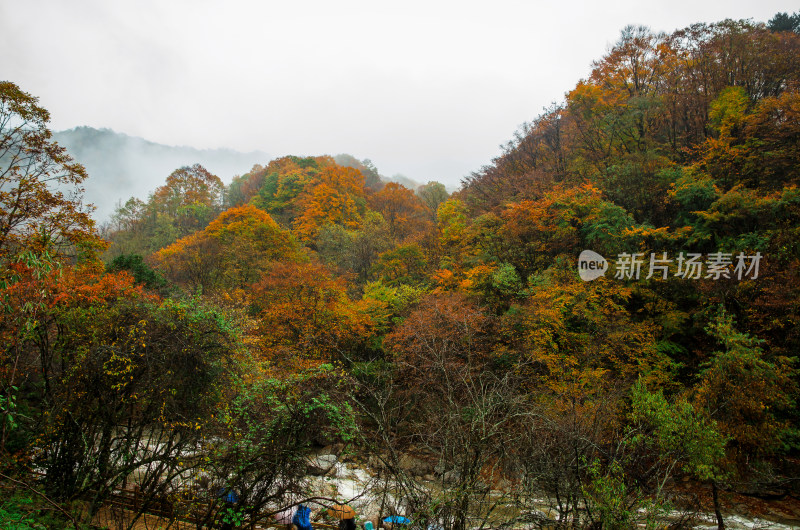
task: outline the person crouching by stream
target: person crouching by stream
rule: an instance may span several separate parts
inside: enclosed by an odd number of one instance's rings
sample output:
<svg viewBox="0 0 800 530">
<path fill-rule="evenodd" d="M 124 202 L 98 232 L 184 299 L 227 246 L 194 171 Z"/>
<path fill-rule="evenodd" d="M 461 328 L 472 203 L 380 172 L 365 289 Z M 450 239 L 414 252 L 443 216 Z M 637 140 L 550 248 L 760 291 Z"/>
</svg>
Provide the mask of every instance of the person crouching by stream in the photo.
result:
<svg viewBox="0 0 800 530">
<path fill-rule="evenodd" d="M 356 514 L 352 507 L 340 504 L 331 506 L 327 511 L 327 515 L 338 521 L 338 530 L 356 530 L 355 518 Z"/>
</svg>

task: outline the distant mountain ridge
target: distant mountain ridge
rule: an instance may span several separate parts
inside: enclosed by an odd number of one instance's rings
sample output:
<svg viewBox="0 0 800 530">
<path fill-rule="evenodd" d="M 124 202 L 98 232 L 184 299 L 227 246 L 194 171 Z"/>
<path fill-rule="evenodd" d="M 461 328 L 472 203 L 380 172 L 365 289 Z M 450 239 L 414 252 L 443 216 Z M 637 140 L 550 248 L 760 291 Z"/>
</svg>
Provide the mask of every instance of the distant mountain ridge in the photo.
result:
<svg viewBox="0 0 800 530">
<path fill-rule="evenodd" d="M 84 183 L 85 193 L 85 202 L 94 204 L 97 209 L 93 216 L 100 224 L 108 220 L 119 202 L 134 196 L 144 199 L 156 188 L 164 184 L 167 176 L 177 168 L 198 163 L 221 178 L 224 182 L 229 183 L 233 176 L 248 172 L 254 164 L 266 164 L 270 159 L 270 155 L 262 151 L 240 152 L 230 149 L 199 149 L 183 146 L 170 146 L 149 141 L 105 128 L 101 129 L 84 126 L 54 133 L 54 139 L 77 161 L 86 167 L 89 177 Z"/>
</svg>

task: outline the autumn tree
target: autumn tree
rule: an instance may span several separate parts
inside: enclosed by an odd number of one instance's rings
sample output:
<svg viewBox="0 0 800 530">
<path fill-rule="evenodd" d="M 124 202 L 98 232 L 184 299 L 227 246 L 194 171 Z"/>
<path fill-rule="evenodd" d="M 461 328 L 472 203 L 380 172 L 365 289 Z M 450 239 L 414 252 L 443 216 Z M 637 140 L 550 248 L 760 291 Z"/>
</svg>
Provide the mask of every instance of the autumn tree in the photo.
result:
<svg viewBox="0 0 800 530">
<path fill-rule="evenodd" d="M 199 164 L 188 167 L 182 167 L 172 172 L 167 178 L 164 186 L 157 188 L 153 195 L 153 201 L 158 212 L 174 218 L 182 236 L 202 228 L 221 210 L 224 187 L 218 176 L 212 174 Z"/>
<path fill-rule="evenodd" d="M 362 283 L 372 279 L 375 274 L 373 266 L 377 261 L 380 254 L 392 248 L 392 241 L 387 223 L 379 213 L 367 210 L 361 227 L 354 230 L 349 230 L 340 225 L 328 224 L 322 228 L 314 242 L 320 257 L 328 265 L 337 268 L 343 274 L 355 274 L 358 281 Z"/>
<path fill-rule="evenodd" d="M 11 325 L 19 327 L 14 345 L 21 353 L 16 363 L 19 404 L 27 417 L 10 433 L 17 459 L 46 469 L 46 479 L 41 481 L 49 498 L 65 502 L 81 499 L 87 503 L 83 516 L 90 520 L 104 504 L 112 492 L 135 480 L 142 495 L 137 515 L 151 508 L 155 502 L 173 493 L 171 480 L 193 467 L 182 462 L 187 451 L 195 450 L 225 391 L 228 368 L 239 350 L 235 330 L 217 313 L 194 302 L 162 301 L 134 286 L 133 278 L 127 273 L 107 274 L 96 268 L 56 267 L 37 275 L 30 264 L 20 264 L 18 281 L 4 289 L 4 301 L 28 307 L 15 322 L 4 321 L 3 332 Z M 32 286 L 38 296 L 35 308 L 25 299 Z"/>
<path fill-rule="evenodd" d="M 722 91 L 718 97 L 711 103 L 709 111 L 710 124 L 714 133 L 699 149 L 700 157 L 696 166 L 710 175 L 726 190 L 738 185 L 767 190 L 773 190 L 798 183 L 798 177 L 794 168 L 800 156 L 795 140 L 799 133 L 797 123 L 800 116 L 800 93 L 793 87 L 776 96 L 765 97 L 753 106 L 743 87 L 729 87 Z"/>
<path fill-rule="evenodd" d="M 253 287 L 252 296 L 252 310 L 258 320 L 258 330 L 265 359 L 291 370 L 326 361 L 347 359 L 358 353 L 359 346 L 370 334 L 371 320 L 361 305 L 350 300 L 347 295 L 345 282 L 340 278 L 333 278 L 322 264 L 277 262 L 271 265 Z"/>
<path fill-rule="evenodd" d="M 223 407 L 214 427 L 219 438 L 203 455 L 207 463 L 194 476 L 208 476 L 210 481 L 223 484 L 237 493 L 237 501 L 227 504 L 215 488 L 196 490 L 194 498 L 185 498 L 175 509 L 192 514 L 205 525 L 212 526 L 214 521 L 274 524 L 273 514 L 292 505 L 299 496 L 313 497 L 319 495 L 306 476 L 308 462 L 319 440 L 350 442 L 355 438 L 358 428 L 342 374 L 331 365 L 324 365 L 289 376 L 277 377 L 274 370 L 247 380 L 238 380 L 233 383 L 232 400 Z"/>
<path fill-rule="evenodd" d="M 375 272 L 384 283 L 395 286 L 405 284 L 419 286 L 427 282 L 429 269 L 429 263 L 421 247 L 416 243 L 405 243 L 380 254 L 374 266 Z"/>
<path fill-rule="evenodd" d="M 82 204 L 80 184 L 87 178 L 86 170 L 71 158 L 52 138 L 52 133 L 48 128 L 49 112 L 38 104 L 38 99 L 24 92 L 14 82 L 0 82 L 0 260 L 7 261 L 10 255 L 25 249 L 41 249 L 52 247 L 62 250 L 79 247 L 93 251 L 100 247 L 90 214 L 91 209 Z"/>
<path fill-rule="evenodd" d="M 370 159 L 365 159 L 360 161 L 351 155 L 347 154 L 339 154 L 334 157 L 335 162 L 341 166 L 354 168 L 360 171 L 364 177 L 365 187 L 377 192 L 382 188 L 384 184 L 376 167 Z"/>
<path fill-rule="evenodd" d="M 441 493 L 417 491 L 407 483 L 399 470 L 395 470 L 396 479 L 401 483 L 421 517 L 442 522 L 451 528 L 462 529 L 486 520 L 497 505 L 487 496 L 488 488 L 481 483 L 490 480 L 494 473 L 500 474 L 501 463 L 516 444 L 519 433 L 517 422 L 524 423 L 529 420 L 524 409 L 525 398 L 519 393 L 519 381 L 512 372 L 494 371 L 493 320 L 463 294 L 447 293 L 425 296 L 403 322 L 386 337 L 385 344 L 395 359 L 392 385 L 396 385 L 396 400 L 410 411 L 406 421 L 389 432 L 397 432 L 397 439 L 390 440 L 393 452 L 407 449 L 406 444 L 421 444 L 436 460 L 442 475 Z M 382 428 L 393 427 L 380 424 Z"/>
<path fill-rule="evenodd" d="M 399 241 L 405 241 L 410 238 L 419 236 L 432 228 L 432 224 L 428 220 L 433 214 L 412 191 L 394 182 L 389 182 L 379 191 L 370 197 L 369 203 L 372 208 L 382 214 L 389 226 L 391 236 Z"/>
<path fill-rule="evenodd" d="M 297 206 L 299 210 L 299 214 L 293 223 L 294 229 L 300 239 L 311 240 L 318 234 L 320 229 L 327 224 L 339 224 L 348 228 L 356 228 L 360 225 L 366 204 L 364 198 L 364 176 L 356 169 L 337 166 L 323 168 L 314 180 L 305 185 L 302 193 L 298 198 Z"/>
<path fill-rule="evenodd" d="M 605 255 L 612 255 L 638 244 L 650 244 L 654 241 L 663 239 L 664 230 L 637 224 L 632 216 L 623 208 L 609 201 L 603 200 L 601 191 L 593 186 L 586 185 L 581 187 L 557 187 L 540 199 L 508 203 L 497 222 L 488 224 L 478 236 L 484 240 L 480 243 L 496 260 L 513 264 L 523 278 L 536 271 L 541 271 L 549 267 L 559 255 L 577 255 L 583 248 L 591 248 Z"/>
<path fill-rule="evenodd" d="M 195 300 L 163 300 L 144 292 L 127 272 L 105 274 L 97 267 L 57 267 L 32 256 L 14 264 L 15 280 L 1 287 L 3 310 L 18 316 L 0 321 L 4 350 L 17 352 L 17 357 L 0 363 L 3 387 L 14 388 L 1 394 L 2 456 L 5 462 L 12 450 L 16 461 L 46 470 L 46 479 L 19 474 L 14 480 L 35 490 L 40 486 L 51 501 L 69 503 L 79 498 L 85 508 L 76 518 L 88 523 L 116 490 L 135 487 L 139 498 L 125 523 L 132 525 L 146 512 L 167 506 L 175 513 L 206 518 L 208 525 L 226 515 L 227 506 L 212 489 L 192 489 L 188 485 L 204 476 L 210 482 L 234 485 L 243 502 L 236 509 L 256 521 L 267 504 L 287 502 L 287 496 L 307 490 L 304 461 L 319 436 L 349 438 L 355 427 L 336 375 L 329 367 L 297 375 L 294 379 L 264 378 L 264 371 L 244 350 L 236 324 L 217 309 Z"/>
<path fill-rule="evenodd" d="M 274 260 L 286 259 L 291 260 L 302 259 L 303 255 L 291 234 L 278 226 L 269 214 L 251 205 L 228 209 L 221 214 L 203 230 L 190 235 L 159 251 L 154 257 L 159 267 L 170 280 L 194 290 L 199 288 L 212 289 L 223 286 L 243 288 L 256 281 L 260 273 Z"/>
</svg>

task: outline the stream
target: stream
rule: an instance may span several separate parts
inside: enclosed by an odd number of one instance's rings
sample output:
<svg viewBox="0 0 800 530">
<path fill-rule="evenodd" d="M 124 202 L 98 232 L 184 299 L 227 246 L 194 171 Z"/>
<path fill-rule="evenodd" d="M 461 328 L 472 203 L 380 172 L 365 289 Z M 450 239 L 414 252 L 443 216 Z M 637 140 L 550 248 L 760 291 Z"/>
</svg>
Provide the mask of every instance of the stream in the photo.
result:
<svg viewBox="0 0 800 530">
<path fill-rule="evenodd" d="M 352 461 L 344 462 L 337 460 L 324 475 L 309 475 L 307 479 L 312 492 L 321 496 L 331 497 L 350 504 L 357 512 L 357 522 L 378 519 L 382 493 L 373 494 L 376 484 L 376 475 Z M 758 529 L 787 530 L 800 528 L 800 521 L 793 524 L 776 522 L 727 513 L 723 513 L 726 528 L 734 530 L 753 530 Z M 502 503 L 493 513 L 491 521 L 494 526 L 522 515 L 519 509 L 511 503 Z M 552 520 L 557 519 L 557 514 L 545 499 L 533 503 L 536 512 L 524 519 L 532 521 L 543 516 Z M 693 528 L 700 529 L 717 529 L 717 524 L 713 513 L 700 513 Z M 440 490 L 440 482 L 418 478 L 418 483 L 423 487 L 432 490 Z M 681 512 L 675 511 L 667 514 L 666 519 L 677 522 L 681 517 Z M 517 523 L 512 528 L 540 528 L 532 523 Z M 489 496 L 501 501 L 504 493 L 491 489 Z M 396 499 L 389 491 L 387 497 L 388 504 L 397 505 Z M 645 510 L 639 510 L 643 515 Z"/>
</svg>

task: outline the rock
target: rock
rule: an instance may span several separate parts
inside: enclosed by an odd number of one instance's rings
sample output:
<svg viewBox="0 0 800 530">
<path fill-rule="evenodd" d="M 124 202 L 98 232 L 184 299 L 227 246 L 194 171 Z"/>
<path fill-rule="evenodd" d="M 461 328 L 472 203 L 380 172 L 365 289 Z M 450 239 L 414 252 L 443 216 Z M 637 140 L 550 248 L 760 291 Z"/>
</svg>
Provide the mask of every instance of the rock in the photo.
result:
<svg viewBox="0 0 800 530">
<path fill-rule="evenodd" d="M 380 516 L 380 503 L 372 502 L 367 505 L 363 507 L 358 511 L 359 519 L 364 520 L 379 520 Z M 377 525 L 375 528 L 377 529 Z"/>
<path fill-rule="evenodd" d="M 321 476 L 327 474 L 335 465 L 338 459 L 335 454 L 321 454 L 313 457 L 307 462 L 307 473 L 314 476 Z"/>
<path fill-rule="evenodd" d="M 423 476 L 431 471 L 428 463 L 420 459 L 404 453 L 399 460 L 398 467 L 414 476 Z"/>
<path fill-rule="evenodd" d="M 445 472 L 442 476 L 443 482 L 448 483 L 454 483 L 459 481 L 461 477 L 460 473 L 455 470 Z"/>
<path fill-rule="evenodd" d="M 329 445 L 323 448 L 320 452 L 323 454 L 331 454 L 339 456 L 342 452 L 345 446 L 341 443 L 337 443 L 335 444 Z"/>
</svg>

